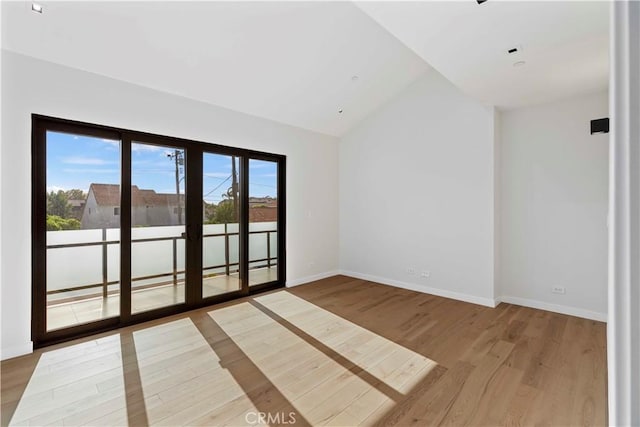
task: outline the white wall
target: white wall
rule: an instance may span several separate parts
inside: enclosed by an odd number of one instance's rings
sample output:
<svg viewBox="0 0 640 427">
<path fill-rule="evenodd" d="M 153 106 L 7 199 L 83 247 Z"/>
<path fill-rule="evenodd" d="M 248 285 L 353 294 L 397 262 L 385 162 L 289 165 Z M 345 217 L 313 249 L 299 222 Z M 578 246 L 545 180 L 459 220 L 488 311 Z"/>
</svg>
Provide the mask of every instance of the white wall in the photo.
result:
<svg viewBox="0 0 640 427">
<path fill-rule="evenodd" d="M 607 303 L 607 260 L 608 134 L 590 135 L 590 120 L 608 116 L 608 101 L 606 91 L 555 103 L 503 112 L 501 116 L 499 193 L 500 197 L 499 264 L 499 285 L 504 301 L 533 306 L 606 321 Z M 565 296 L 551 293 L 552 286 L 566 287 Z"/>
<path fill-rule="evenodd" d="M 346 274 L 488 305 L 494 305 L 494 118 L 494 111 L 465 96 L 441 75 L 432 70 L 345 136 L 340 145 L 340 266 Z M 431 272 L 429 278 L 420 277 L 423 270 Z M 416 276 L 408 274 L 407 268 L 415 268 Z"/>
<path fill-rule="evenodd" d="M 12 208 L 2 211 L 2 256 L 1 264 L 2 316 L 1 347 L 3 359 L 30 351 L 31 293 L 30 166 L 31 114 L 35 113 L 180 137 L 287 155 L 287 281 L 294 284 L 338 270 L 338 210 L 337 139 L 172 95 L 166 94 L 108 78 L 2 51 L 2 141 L 1 204 Z"/>
</svg>

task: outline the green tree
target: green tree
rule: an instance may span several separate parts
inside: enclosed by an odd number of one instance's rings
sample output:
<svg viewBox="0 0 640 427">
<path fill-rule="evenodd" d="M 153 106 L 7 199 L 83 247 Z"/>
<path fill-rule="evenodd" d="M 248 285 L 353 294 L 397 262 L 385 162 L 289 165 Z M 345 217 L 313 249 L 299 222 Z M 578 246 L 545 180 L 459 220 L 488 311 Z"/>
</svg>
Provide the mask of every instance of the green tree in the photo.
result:
<svg viewBox="0 0 640 427">
<path fill-rule="evenodd" d="M 83 190 L 77 189 L 66 190 L 65 194 L 68 200 L 86 200 L 87 196 L 87 195 Z"/>
<path fill-rule="evenodd" d="M 213 224 L 214 216 L 215 218 L 215 213 L 216 205 L 212 203 L 211 204 L 206 202 L 207 201 L 203 201 L 204 205 L 204 217 L 203 219 L 205 224 Z"/>
<path fill-rule="evenodd" d="M 213 213 L 208 222 L 212 224 L 222 224 L 233 223 L 237 222 L 235 216 L 233 204 L 232 200 L 224 200 L 217 205 Z"/>
<path fill-rule="evenodd" d="M 68 202 L 67 196 L 65 192 L 61 190 L 56 191 L 58 192 L 51 191 L 47 196 L 47 214 L 57 216 L 64 218 L 68 217 L 71 213 L 71 206 Z"/>
<path fill-rule="evenodd" d="M 47 227 L 47 231 L 73 230 L 79 230 L 81 227 L 81 223 L 77 219 L 71 218 L 63 218 L 59 216 L 55 215 L 47 215 L 47 219 L 46 221 Z"/>
</svg>

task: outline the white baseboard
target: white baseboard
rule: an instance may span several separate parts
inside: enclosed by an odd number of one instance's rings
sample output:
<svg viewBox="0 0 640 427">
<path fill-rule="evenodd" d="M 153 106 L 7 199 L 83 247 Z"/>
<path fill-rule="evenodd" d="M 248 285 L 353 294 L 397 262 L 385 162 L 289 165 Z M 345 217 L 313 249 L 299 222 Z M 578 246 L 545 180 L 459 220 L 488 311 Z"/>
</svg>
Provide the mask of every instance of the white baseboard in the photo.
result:
<svg viewBox="0 0 640 427">
<path fill-rule="evenodd" d="M 360 279 L 419 292 L 435 295 L 458 300 L 490 307 L 495 307 L 501 302 L 554 312 L 603 322 L 607 322 L 607 314 L 578 308 L 512 296 L 504 296 L 496 300 L 435 288 L 423 286 L 376 276 L 344 270 L 335 270 L 288 281 L 285 286 L 292 287 L 335 276 L 340 274 Z M 4 360 L 32 353 L 33 349 L 33 343 L 29 341 L 21 345 L 1 349 L 0 359 Z"/>
<path fill-rule="evenodd" d="M 453 299 L 494 308 L 499 302 L 489 298 L 485 298 L 472 295 L 424 286 L 366 274 L 351 271 L 341 270 L 340 274 L 360 279 L 405 289 L 434 295 Z"/>
<path fill-rule="evenodd" d="M 331 277 L 340 274 L 340 272 L 336 270 L 332 271 L 326 272 L 314 275 L 308 276 L 302 278 L 291 280 L 286 281 L 286 287 L 292 287 L 297 286 L 315 281 Z"/>
<path fill-rule="evenodd" d="M 495 300 L 462 293 L 424 286 L 376 276 L 351 271 L 341 270 L 339 273 L 347 276 L 396 287 L 458 300 L 495 308 L 501 302 L 554 312 L 603 322 L 607 322 L 607 314 L 573 307 L 549 303 L 523 298 L 507 296 L 500 297 Z"/>
<path fill-rule="evenodd" d="M 24 355 L 29 354 L 33 352 L 33 341 L 29 341 L 22 345 L 15 346 L 7 348 L 2 347 L 0 359 L 4 360 Z"/>
<path fill-rule="evenodd" d="M 607 322 L 607 314 L 573 307 L 550 303 L 524 298 L 508 296 L 504 296 L 500 298 L 501 302 L 539 309 L 572 316 L 603 322 Z"/>
</svg>

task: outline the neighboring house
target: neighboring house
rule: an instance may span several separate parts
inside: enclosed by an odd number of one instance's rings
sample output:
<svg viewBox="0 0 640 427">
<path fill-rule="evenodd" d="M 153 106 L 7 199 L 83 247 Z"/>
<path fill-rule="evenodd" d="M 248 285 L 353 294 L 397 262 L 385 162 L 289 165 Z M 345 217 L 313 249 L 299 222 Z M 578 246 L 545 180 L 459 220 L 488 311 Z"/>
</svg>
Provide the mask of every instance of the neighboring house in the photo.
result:
<svg viewBox="0 0 640 427">
<path fill-rule="evenodd" d="M 81 220 L 83 213 L 84 207 L 86 203 L 86 199 L 71 199 L 67 201 L 69 202 L 68 203 L 71 207 L 71 212 L 70 216 L 78 220 Z"/>
<path fill-rule="evenodd" d="M 131 190 L 132 208 L 132 226 L 167 226 L 180 224 L 179 217 L 185 223 L 184 208 L 184 195 L 180 195 L 180 200 L 176 194 L 157 193 L 153 190 L 141 189 L 134 185 Z M 91 184 L 82 216 L 81 223 L 82 229 L 108 228 L 116 228 L 120 226 L 120 186 L 111 184 Z"/>
<path fill-rule="evenodd" d="M 249 222 L 277 222 L 278 203 L 277 198 L 267 196 L 265 197 L 249 197 Z"/>
</svg>

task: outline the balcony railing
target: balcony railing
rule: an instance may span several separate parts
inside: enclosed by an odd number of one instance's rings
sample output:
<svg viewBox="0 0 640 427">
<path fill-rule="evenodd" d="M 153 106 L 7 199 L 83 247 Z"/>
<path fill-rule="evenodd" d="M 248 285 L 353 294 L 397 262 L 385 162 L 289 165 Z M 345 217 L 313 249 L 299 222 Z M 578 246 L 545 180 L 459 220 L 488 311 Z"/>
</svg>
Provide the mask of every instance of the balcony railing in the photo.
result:
<svg viewBox="0 0 640 427">
<path fill-rule="evenodd" d="M 120 240 L 107 240 L 107 228 L 102 228 L 102 241 L 75 243 L 57 244 L 47 245 L 47 250 L 63 249 L 100 246 L 102 250 L 101 264 L 102 276 L 102 282 L 50 290 L 47 291 L 47 295 L 52 295 L 98 288 L 102 288 L 102 297 L 106 298 L 109 293 L 109 286 L 119 284 L 119 280 L 108 280 L 108 249 L 110 245 L 120 244 Z M 184 240 L 185 236 L 170 236 L 166 237 L 131 239 L 132 245 L 136 243 L 163 242 L 172 241 L 172 270 L 156 274 L 132 277 L 130 281 L 135 282 L 171 277 L 171 279 L 137 287 L 137 289 L 167 285 L 172 284 L 177 286 L 179 282 L 179 275 L 184 274 L 186 270 L 178 269 L 178 240 Z M 218 233 L 204 234 L 202 239 L 224 237 L 224 264 L 203 266 L 203 271 L 218 270 L 224 268 L 225 276 L 238 272 L 239 262 L 230 262 L 230 237 L 239 236 L 239 232 L 229 232 L 227 224 L 224 224 L 224 232 Z M 277 265 L 277 256 L 271 256 L 271 233 L 277 233 L 277 230 L 262 230 L 258 231 L 249 231 L 250 235 L 266 234 L 266 258 L 249 259 L 250 269 L 269 268 Z M 97 296 L 92 294 L 85 297 L 93 297 Z"/>
</svg>

